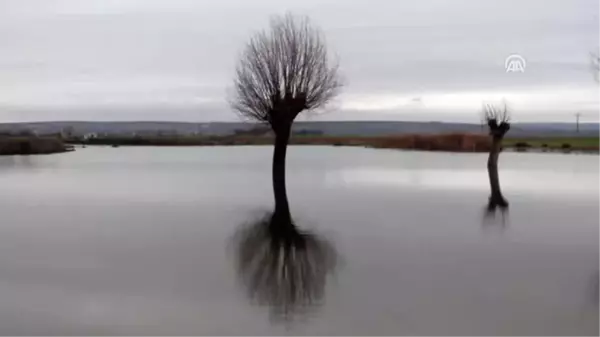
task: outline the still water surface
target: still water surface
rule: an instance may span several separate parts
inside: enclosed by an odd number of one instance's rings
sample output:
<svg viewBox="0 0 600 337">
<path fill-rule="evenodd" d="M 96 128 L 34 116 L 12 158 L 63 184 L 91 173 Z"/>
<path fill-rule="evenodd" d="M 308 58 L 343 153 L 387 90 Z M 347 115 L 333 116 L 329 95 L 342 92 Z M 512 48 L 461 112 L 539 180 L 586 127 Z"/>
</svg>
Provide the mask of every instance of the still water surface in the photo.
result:
<svg viewBox="0 0 600 337">
<path fill-rule="evenodd" d="M 305 306 L 282 318 L 268 302 L 257 303 L 251 295 L 258 290 L 241 281 L 236 233 L 271 209 L 270 147 L 88 148 L 61 155 L 0 158 L 0 334 L 117 334 L 121 335 L 142 334 L 259 334 L 532 335 L 598 335 L 598 305 L 599 157 L 584 155 L 503 153 L 500 159 L 500 179 L 510 206 L 510 214 L 485 221 L 482 213 L 489 194 L 484 154 L 458 154 L 307 146 L 288 149 L 288 192 L 292 213 L 298 227 L 327 242 L 336 253 L 335 265 L 310 281 L 324 290 L 300 301 Z M 293 301 L 307 292 L 278 299 Z"/>
</svg>

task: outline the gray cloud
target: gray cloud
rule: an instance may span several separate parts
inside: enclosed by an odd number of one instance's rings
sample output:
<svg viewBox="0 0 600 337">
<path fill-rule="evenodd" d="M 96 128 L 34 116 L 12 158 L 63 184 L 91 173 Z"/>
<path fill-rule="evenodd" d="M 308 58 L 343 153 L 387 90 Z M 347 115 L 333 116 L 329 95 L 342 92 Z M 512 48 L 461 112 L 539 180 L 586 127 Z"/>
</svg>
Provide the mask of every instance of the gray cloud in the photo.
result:
<svg viewBox="0 0 600 337">
<path fill-rule="evenodd" d="M 504 1 L 478 0 L 362 1 L 326 0 L 284 1 L 120 0 L 1 0 L 0 8 L 0 119 L 8 121 L 72 119 L 83 120 L 233 120 L 237 118 L 226 106 L 226 93 L 238 53 L 252 32 L 266 27 L 270 15 L 289 11 L 310 16 L 326 33 L 331 47 L 339 57 L 347 84 L 342 95 L 328 113 L 314 118 L 331 119 L 362 119 L 459 120 L 474 121 L 482 101 L 505 98 L 515 104 L 515 120 L 571 120 L 573 111 L 584 111 L 587 120 L 598 120 L 598 97 L 590 66 L 589 52 L 598 49 L 598 0 L 538 0 Z M 516 52 L 527 59 L 526 73 L 505 73 L 504 58 Z M 416 97 L 421 97 L 421 104 L 410 103 Z"/>
</svg>

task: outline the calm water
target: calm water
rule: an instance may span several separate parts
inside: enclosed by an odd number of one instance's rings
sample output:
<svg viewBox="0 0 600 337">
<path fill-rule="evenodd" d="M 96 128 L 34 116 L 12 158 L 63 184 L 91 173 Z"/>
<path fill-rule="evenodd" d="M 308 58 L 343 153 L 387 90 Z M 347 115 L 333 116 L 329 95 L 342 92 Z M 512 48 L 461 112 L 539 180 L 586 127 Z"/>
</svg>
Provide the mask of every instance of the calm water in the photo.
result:
<svg viewBox="0 0 600 337">
<path fill-rule="evenodd" d="M 313 282 L 326 282 L 323 294 L 304 303 L 308 307 L 282 319 L 268 303 L 257 304 L 249 295 L 249 285 L 240 281 L 234 237 L 242 227 L 271 209 L 270 147 L 211 147 L 201 148 L 88 148 L 61 155 L 0 158 L 0 334 L 361 334 L 432 335 L 439 334 L 598 335 L 598 315 L 599 157 L 583 155 L 503 153 L 500 159 L 502 187 L 512 207 L 505 218 L 483 220 L 483 208 L 489 196 L 484 154 L 456 154 L 325 147 L 291 147 L 288 152 L 288 192 L 293 216 L 299 227 L 328 242 L 337 253 L 337 264 Z"/>
</svg>

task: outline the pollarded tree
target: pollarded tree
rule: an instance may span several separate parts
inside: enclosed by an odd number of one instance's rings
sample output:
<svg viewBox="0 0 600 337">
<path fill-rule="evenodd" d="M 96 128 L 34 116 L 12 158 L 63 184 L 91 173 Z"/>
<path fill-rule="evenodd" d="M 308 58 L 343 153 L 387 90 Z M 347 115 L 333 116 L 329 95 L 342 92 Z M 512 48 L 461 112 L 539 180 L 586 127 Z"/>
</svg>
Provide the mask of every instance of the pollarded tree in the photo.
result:
<svg viewBox="0 0 600 337">
<path fill-rule="evenodd" d="M 491 192 L 489 200 L 488 209 L 494 209 L 497 207 L 504 209 L 508 207 L 508 203 L 502 194 L 499 181 L 498 170 L 498 161 L 499 155 L 502 149 L 502 141 L 505 135 L 510 130 L 510 114 L 506 102 L 499 106 L 487 104 L 484 108 L 485 119 L 487 123 L 492 141 L 487 164 L 488 173 L 490 182 Z"/>
<path fill-rule="evenodd" d="M 257 33 L 248 43 L 237 65 L 234 86 L 234 93 L 230 100 L 231 105 L 241 116 L 270 125 L 275 135 L 275 139 L 272 172 L 275 206 L 274 218 L 283 223 L 291 221 L 285 183 L 285 165 L 286 151 L 291 131 L 292 124 L 297 116 L 304 111 L 322 108 L 336 96 L 341 86 L 338 71 L 337 63 L 333 63 L 327 51 L 322 32 L 313 26 L 307 18 L 298 18 L 289 14 L 282 17 L 272 18 L 270 30 Z"/>
</svg>

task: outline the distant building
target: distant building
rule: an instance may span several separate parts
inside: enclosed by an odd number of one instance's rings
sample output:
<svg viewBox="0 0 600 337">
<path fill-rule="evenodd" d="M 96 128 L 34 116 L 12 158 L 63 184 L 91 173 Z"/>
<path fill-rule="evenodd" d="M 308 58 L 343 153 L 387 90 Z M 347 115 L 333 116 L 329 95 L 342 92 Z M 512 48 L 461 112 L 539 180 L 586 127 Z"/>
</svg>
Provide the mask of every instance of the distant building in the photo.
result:
<svg viewBox="0 0 600 337">
<path fill-rule="evenodd" d="M 88 133 L 83 135 L 83 140 L 95 139 L 98 138 L 98 134 L 96 133 Z"/>
</svg>

